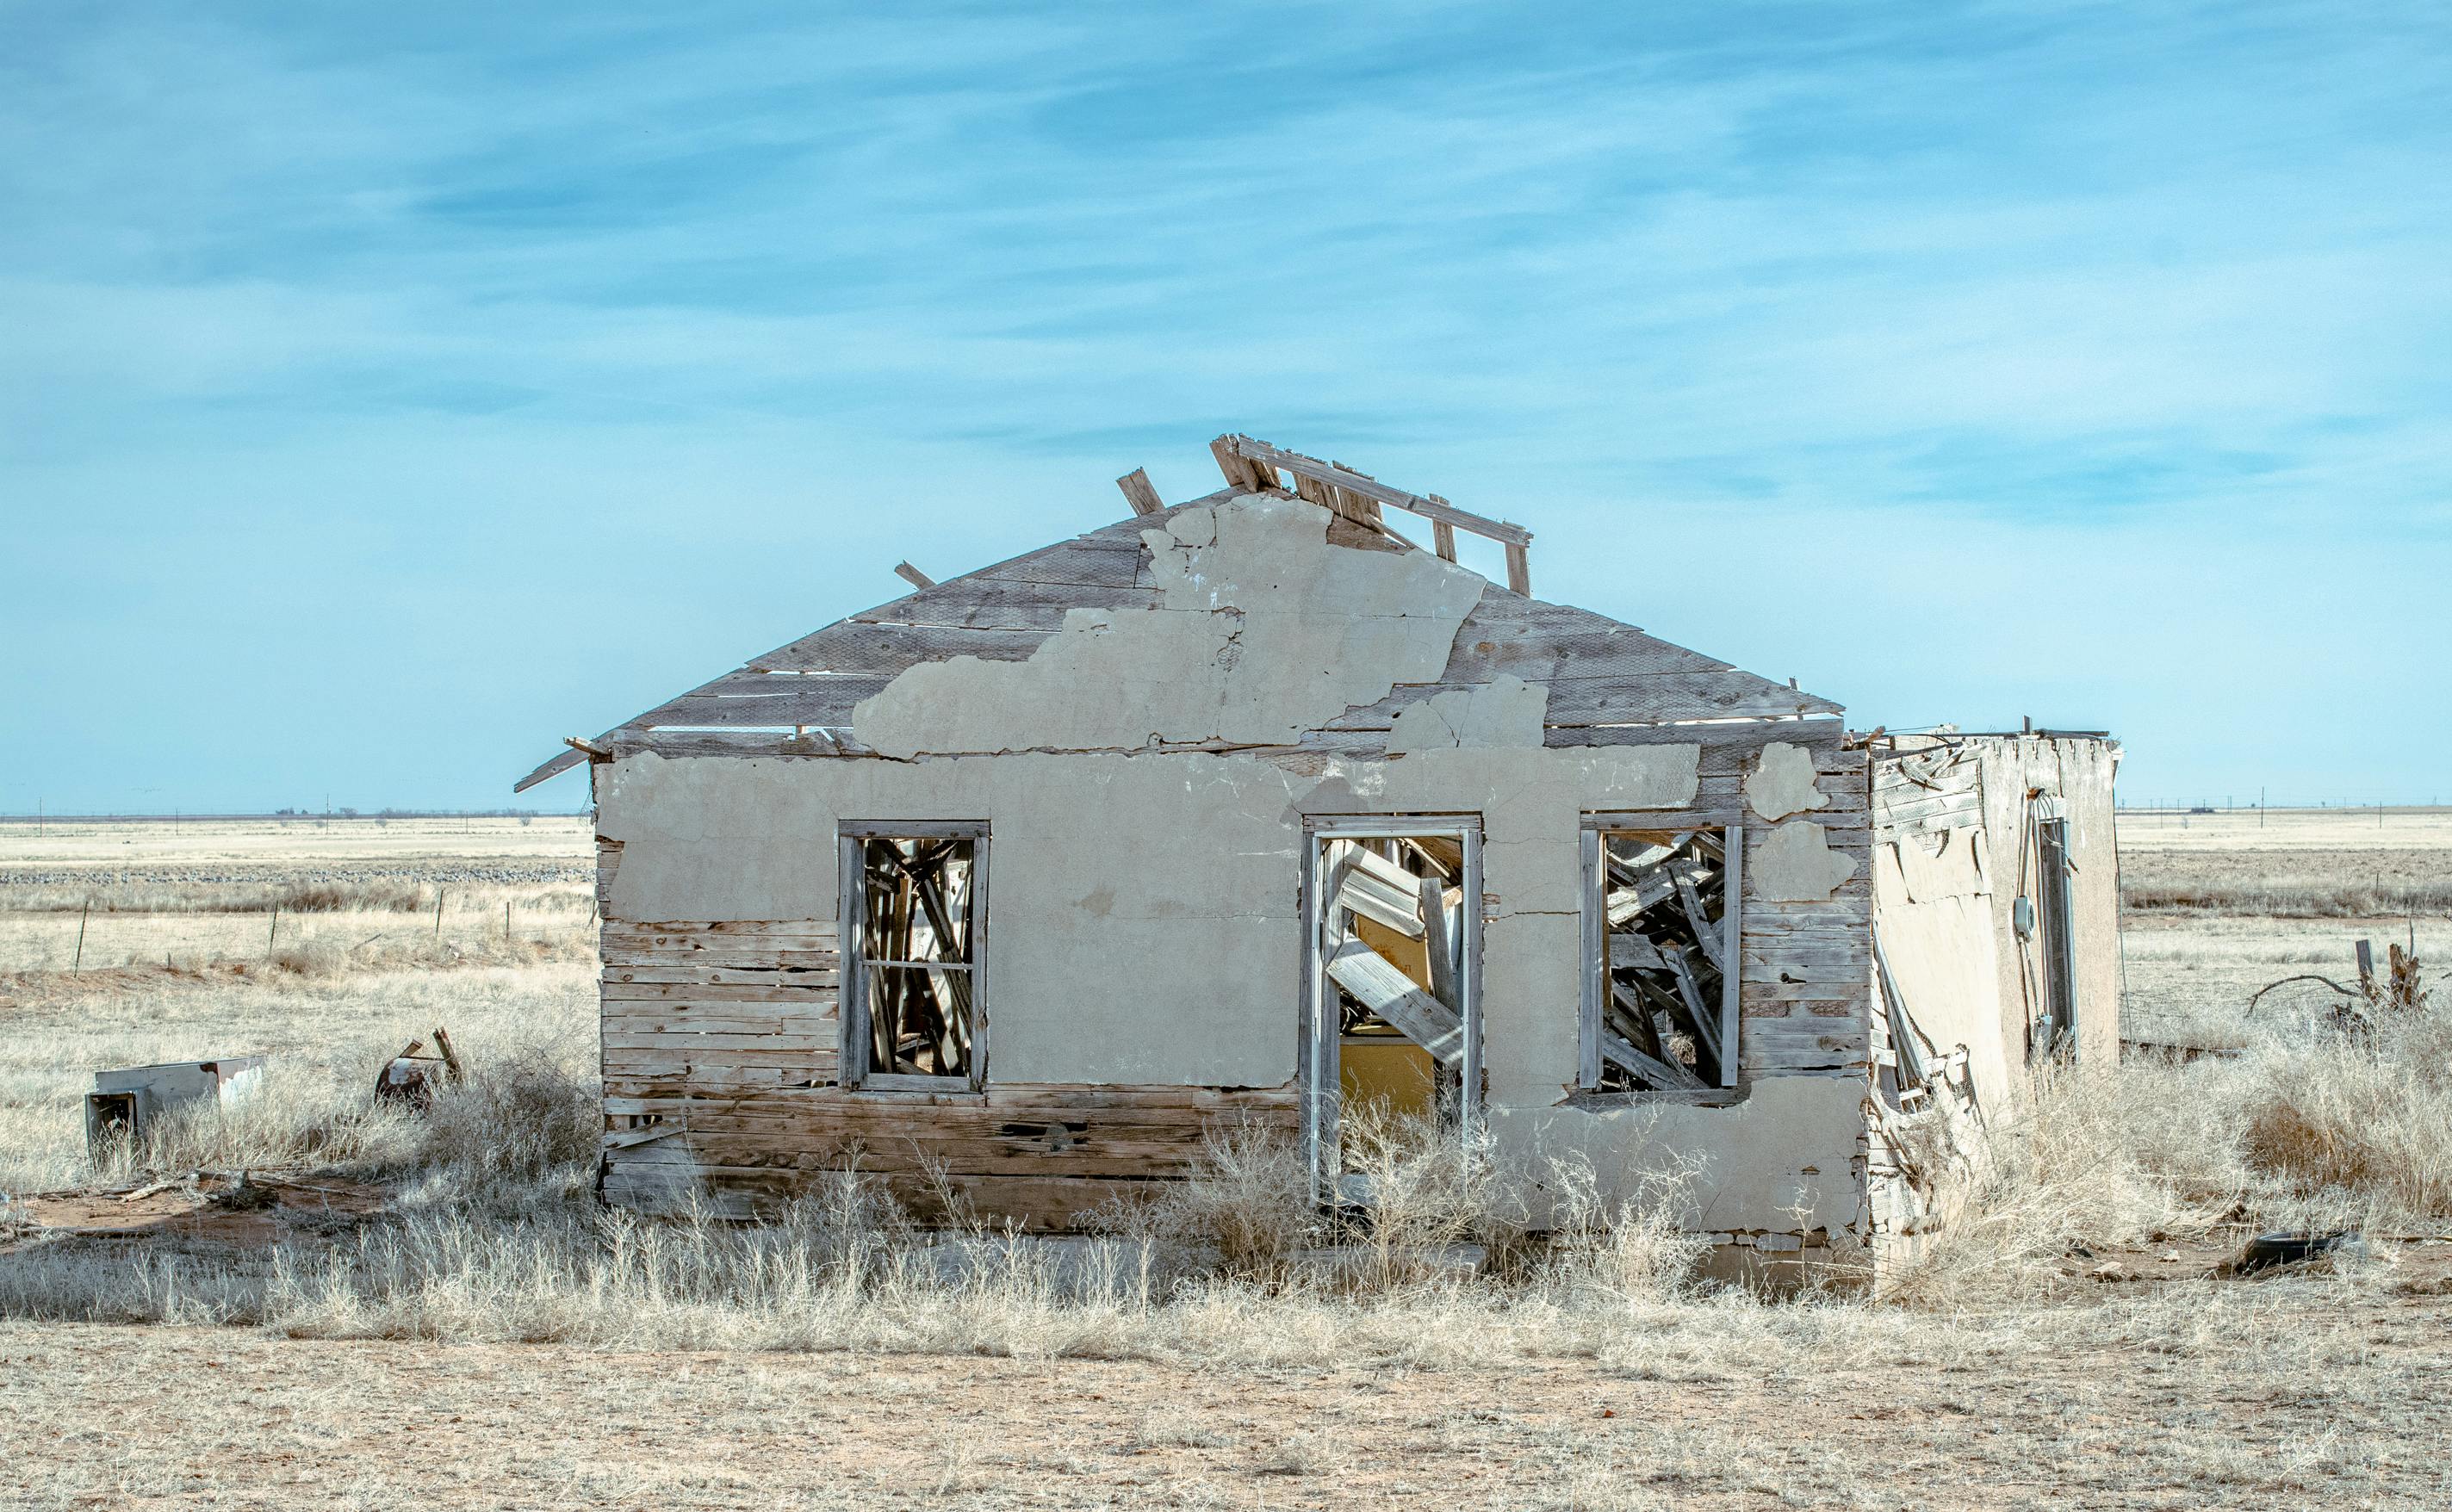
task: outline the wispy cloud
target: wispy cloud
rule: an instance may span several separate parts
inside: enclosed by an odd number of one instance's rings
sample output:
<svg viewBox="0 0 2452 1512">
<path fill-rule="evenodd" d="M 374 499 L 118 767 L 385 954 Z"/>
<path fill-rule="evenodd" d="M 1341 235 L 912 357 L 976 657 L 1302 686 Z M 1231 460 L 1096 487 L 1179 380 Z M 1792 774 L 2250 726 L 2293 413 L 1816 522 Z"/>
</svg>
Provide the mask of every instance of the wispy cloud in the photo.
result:
<svg viewBox="0 0 2452 1512">
<path fill-rule="evenodd" d="M 1843 697 L 1869 722 L 2036 714 L 2127 733 L 2135 781 L 2424 795 L 2450 715 L 2346 716 L 2324 677 L 2289 680 L 2303 645 L 2385 686 L 2437 681 L 2452 619 L 2426 586 L 2451 565 L 2451 128 L 2439 109 L 2452 22 L 2425 6 L 1515 7 L 1459 4 L 1390 12 L 1330 7 L 864 10 L 433 8 L 381 16 L 306 6 L 16 8 L 0 72 L 0 492 L 40 582 L 0 607 L 0 632 L 45 654 L 0 673 L 0 696 L 46 738 L 0 747 L 0 806 L 119 803 L 160 772 L 129 718 L 179 728 L 195 804 L 276 802 L 346 771 L 369 801 L 486 802 L 532 753 L 892 590 L 878 569 L 905 554 L 955 571 L 1112 515 L 1109 477 L 1142 462 L 1177 494 L 1201 489 L 1202 441 L 1229 424 L 1324 449 L 1534 524 L 1545 587 Z"/>
</svg>

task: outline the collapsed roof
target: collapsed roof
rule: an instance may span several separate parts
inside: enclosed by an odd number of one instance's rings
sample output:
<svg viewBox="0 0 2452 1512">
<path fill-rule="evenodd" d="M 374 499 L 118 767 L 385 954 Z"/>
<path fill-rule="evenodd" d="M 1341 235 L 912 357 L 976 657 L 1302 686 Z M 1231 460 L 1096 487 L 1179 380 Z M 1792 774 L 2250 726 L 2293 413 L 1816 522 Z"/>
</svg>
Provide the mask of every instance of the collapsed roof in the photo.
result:
<svg viewBox="0 0 2452 1512">
<path fill-rule="evenodd" d="M 634 754 L 853 756 L 1038 750 L 1298 751 L 1387 756 L 1433 743 L 1515 743 L 1471 738 L 1472 722 L 1506 721 L 1550 746 L 1642 743 L 1680 725 L 1836 717 L 1842 706 L 1660 639 L 1598 614 L 1529 597 L 1529 530 L 1386 486 L 1363 473 L 1232 435 L 1212 443 L 1230 486 L 1196 501 L 1165 506 L 1137 471 L 1121 481 L 1133 518 L 906 595 L 795 640 L 551 758 L 515 785 L 520 792 L 583 761 Z M 1503 588 L 1454 563 L 1454 530 L 1485 535 L 1506 547 L 1511 586 Z M 930 716 L 979 688 L 981 676 L 1002 677 L 1007 711 L 992 728 Z M 1434 548 L 1421 548 L 1387 523 L 1383 505 L 1412 511 L 1432 522 Z"/>
</svg>

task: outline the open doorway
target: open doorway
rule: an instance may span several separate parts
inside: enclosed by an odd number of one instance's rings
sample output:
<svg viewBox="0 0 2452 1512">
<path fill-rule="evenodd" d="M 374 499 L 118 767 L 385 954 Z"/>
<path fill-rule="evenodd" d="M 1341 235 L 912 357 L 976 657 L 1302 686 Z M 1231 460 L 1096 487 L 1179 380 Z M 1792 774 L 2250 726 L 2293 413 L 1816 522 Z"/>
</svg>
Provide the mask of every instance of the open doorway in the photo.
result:
<svg viewBox="0 0 2452 1512">
<path fill-rule="evenodd" d="M 1331 1200 L 1367 1204 L 1370 1196 L 1347 1177 L 1340 1138 L 1340 1112 L 1372 1101 L 1397 1114 L 1428 1118 L 1463 1131 L 1479 1113 L 1482 1079 L 1478 990 L 1480 952 L 1480 827 L 1477 817 L 1357 817 L 1311 820 L 1303 894 L 1306 947 L 1304 1004 L 1305 1141 L 1317 1191 Z"/>
</svg>

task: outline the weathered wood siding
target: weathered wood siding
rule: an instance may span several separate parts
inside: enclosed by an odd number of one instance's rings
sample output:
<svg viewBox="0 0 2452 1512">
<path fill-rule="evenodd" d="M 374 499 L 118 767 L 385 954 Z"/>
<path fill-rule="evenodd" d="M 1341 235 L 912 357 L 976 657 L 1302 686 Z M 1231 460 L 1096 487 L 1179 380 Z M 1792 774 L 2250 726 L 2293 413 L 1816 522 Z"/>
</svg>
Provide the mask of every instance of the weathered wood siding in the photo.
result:
<svg viewBox="0 0 2452 1512">
<path fill-rule="evenodd" d="M 1828 899 L 1804 902 L 1754 896 L 1750 880 L 1742 902 L 1740 1082 L 1800 1073 L 1861 1074 L 1870 1056 L 1870 857 L 1866 759 L 1862 752 L 1844 749 L 1837 730 L 1818 738 L 1785 737 L 1809 751 L 1827 807 L 1768 822 L 1746 804 L 1743 773 L 1767 736 L 1759 733 L 1708 745 L 1702 756 L 1699 802 L 1721 822 L 1745 825 L 1749 879 L 1759 874 L 1752 862 L 1780 823 L 1807 821 L 1822 826 L 1826 844 L 1854 866 Z"/>
<path fill-rule="evenodd" d="M 1178 1087 L 990 1085 L 982 1094 L 847 1091 L 839 1085 L 840 966 L 834 920 L 642 922 L 605 918 L 601 976 L 605 1198 L 622 1206 L 668 1207 L 697 1192 L 722 1211 L 743 1215 L 805 1193 L 832 1174 L 854 1168 L 876 1175 L 915 1212 L 938 1217 L 949 1197 L 980 1218 L 1042 1229 L 1074 1227 L 1078 1215 L 1187 1171 L 1220 1120 L 1275 1128 L 1292 1136 L 1299 1124 L 1294 1090 L 1238 1090 Z M 608 898 L 622 846 L 600 843 L 600 897 Z"/>
</svg>

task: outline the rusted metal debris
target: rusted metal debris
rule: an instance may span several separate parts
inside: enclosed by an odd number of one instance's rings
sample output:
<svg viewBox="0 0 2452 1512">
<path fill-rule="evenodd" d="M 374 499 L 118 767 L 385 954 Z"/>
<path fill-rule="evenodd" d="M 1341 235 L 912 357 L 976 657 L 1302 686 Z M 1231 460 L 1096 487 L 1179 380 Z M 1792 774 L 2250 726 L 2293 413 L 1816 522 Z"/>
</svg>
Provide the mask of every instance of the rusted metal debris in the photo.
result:
<svg viewBox="0 0 2452 1512">
<path fill-rule="evenodd" d="M 457 1083 L 465 1078 L 465 1068 L 451 1043 L 447 1031 L 439 1027 L 432 1032 L 437 1054 L 425 1055 L 425 1039 L 412 1039 L 399 1053 L 389 1059 L 380 1070 L 374 1086 L 374 1100 L 380 1106 L 391 1106 L 421 1113 L 431 1108 L 439 1082 Z"/>
</svg>

